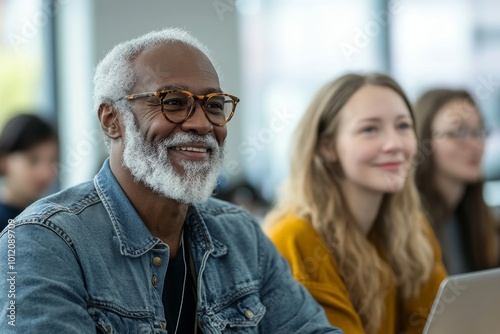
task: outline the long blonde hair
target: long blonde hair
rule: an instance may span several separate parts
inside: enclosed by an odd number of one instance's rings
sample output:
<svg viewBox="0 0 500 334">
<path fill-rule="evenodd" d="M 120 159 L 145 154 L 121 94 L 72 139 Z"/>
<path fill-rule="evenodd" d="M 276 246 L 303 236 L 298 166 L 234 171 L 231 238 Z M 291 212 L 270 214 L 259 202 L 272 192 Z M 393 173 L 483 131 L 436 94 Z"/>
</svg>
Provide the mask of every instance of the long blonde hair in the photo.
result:
<svg viewBox="0 0 500 334">
<path fill-rule="evenodd" d="M 385 195 L 371 234 L 376 242 L 375 246 L 362 234 L 344 200 L 339 182 L 343 176 L 340 165 L 327 160 L 320 152 L 320 142 L 324 139 L 334 140 L 339 121 L 338 113 L 354 93 L 364 85 L 375 85 L 391 88 L 403 98 L 411 113 L 411 105 L 399 85 L 391 78 L 383 74 L 374 73 L 366 75 L 347 74 L 324 86 L 315 96 L 298 126 L 295 145 L 292 155 L 291 171 L 282 188 L 275 207 L 266 218 L 266 224 L 272 224 L 291 213 L 308 221 L 322 238 L 337 262 L 339 272 L 346 285 L 350 299 L 360 317 L 365 330 L 368 334 L 377 332 L 384 309 L 384 299 L 391 284 L 396 281 L 403 298 L 410 298 L 418 294 L 420 285 L 431 275 L 434 254 L 423 224 L 419 206 L 419 198 L 412 175 L 408 175 L 403 188 L 399 193 Z M 377 248 L 380 250 L 384 259 L 380 257 Z"/>
</svg>

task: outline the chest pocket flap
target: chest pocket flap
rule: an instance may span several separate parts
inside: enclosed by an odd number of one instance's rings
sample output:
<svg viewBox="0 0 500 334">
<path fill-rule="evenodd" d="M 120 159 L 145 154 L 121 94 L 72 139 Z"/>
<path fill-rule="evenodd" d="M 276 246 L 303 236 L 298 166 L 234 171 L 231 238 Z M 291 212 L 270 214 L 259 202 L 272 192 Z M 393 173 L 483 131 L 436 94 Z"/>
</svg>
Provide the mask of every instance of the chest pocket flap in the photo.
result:
<svg viewBox="0 0 500 334">
<path fill-rule="evenodd" d="M 253 331 L 256 330 L 259 323 L 264 316 L 266 310 L 265 306 L 261 303 L 258 293 L 251 293 L 237 299 L 220 310 L 215 317 L 221 330 L 231 331 L 232 330 L 238 333 L 246 333 L 245 328 L 250 329 Z"/>
</svg>

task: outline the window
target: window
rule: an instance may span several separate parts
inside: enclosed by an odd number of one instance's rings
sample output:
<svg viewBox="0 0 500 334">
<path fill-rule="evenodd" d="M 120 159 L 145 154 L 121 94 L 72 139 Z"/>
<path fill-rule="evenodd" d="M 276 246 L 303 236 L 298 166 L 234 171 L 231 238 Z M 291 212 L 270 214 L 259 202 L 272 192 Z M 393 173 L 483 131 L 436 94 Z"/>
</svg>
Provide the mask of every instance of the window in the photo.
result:
<svg viewBox="0 0 500 334">
<path fill-rule="evenodd" d="M 47 113 L 47 117 L 55 118 L 53 99 L 52 73 L 47 63 L 51 61 L 46 55 L 51 47 L 48 34 L 51 24 L 52 15 L 48 5 L 40 0 L 8 0 L 0 2 L 0 64 L 0 102 L 0 127 L 15 114 L 24 111 L 38 110 Z"/>
</svg>

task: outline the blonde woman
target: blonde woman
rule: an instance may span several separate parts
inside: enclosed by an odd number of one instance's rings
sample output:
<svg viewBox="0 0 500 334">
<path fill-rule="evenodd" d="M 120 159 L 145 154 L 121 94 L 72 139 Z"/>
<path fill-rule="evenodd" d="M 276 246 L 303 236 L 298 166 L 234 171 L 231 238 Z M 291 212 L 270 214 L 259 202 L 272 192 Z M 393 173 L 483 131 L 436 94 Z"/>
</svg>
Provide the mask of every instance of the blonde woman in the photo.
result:
<svg viewBox="0 0 500 334">
<path fill-rule="evenodd" d="M 420 213 L 419 198 L 412 177 L 412 162 L 417 150 L 417 144 L 411 106 L 399 85 L 388 76 L 374 73 L 367 75 L 348 74 L 324 86 L 313 100 L 298 127 L 290 174 L 285 183 L 276 206 L 266 218 L 266 231 L 284 257 L 289 261 L 294 275 L 309 291 L 324 308 L 331 323 L 351 334 L 372 334 L 421 333 L 440 283 L 446 274 L 441 258 L 439 247 L 428 224 Z"/>
</svg>

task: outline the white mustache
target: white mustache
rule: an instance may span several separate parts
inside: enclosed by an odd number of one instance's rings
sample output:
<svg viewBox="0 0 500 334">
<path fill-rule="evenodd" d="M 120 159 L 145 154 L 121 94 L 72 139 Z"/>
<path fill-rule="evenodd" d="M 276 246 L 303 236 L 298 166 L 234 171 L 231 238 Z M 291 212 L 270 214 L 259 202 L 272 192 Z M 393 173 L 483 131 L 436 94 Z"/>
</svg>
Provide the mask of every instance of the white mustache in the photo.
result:
<svg viewBox="0 0 500 334">
<path fill-rule="evenodd" d="M 184 145 L 193 144 L 200 144 L 211 150 L 213 152 L 217 152 L 221 149 L 218 143 L 213 137 L 209 136 L 202 136 L 194 134 L 178 133 L 174 137 L 166 138 L 160 142 L 160 145 L 168 148 L 169 147 Z"/>
</svg>

